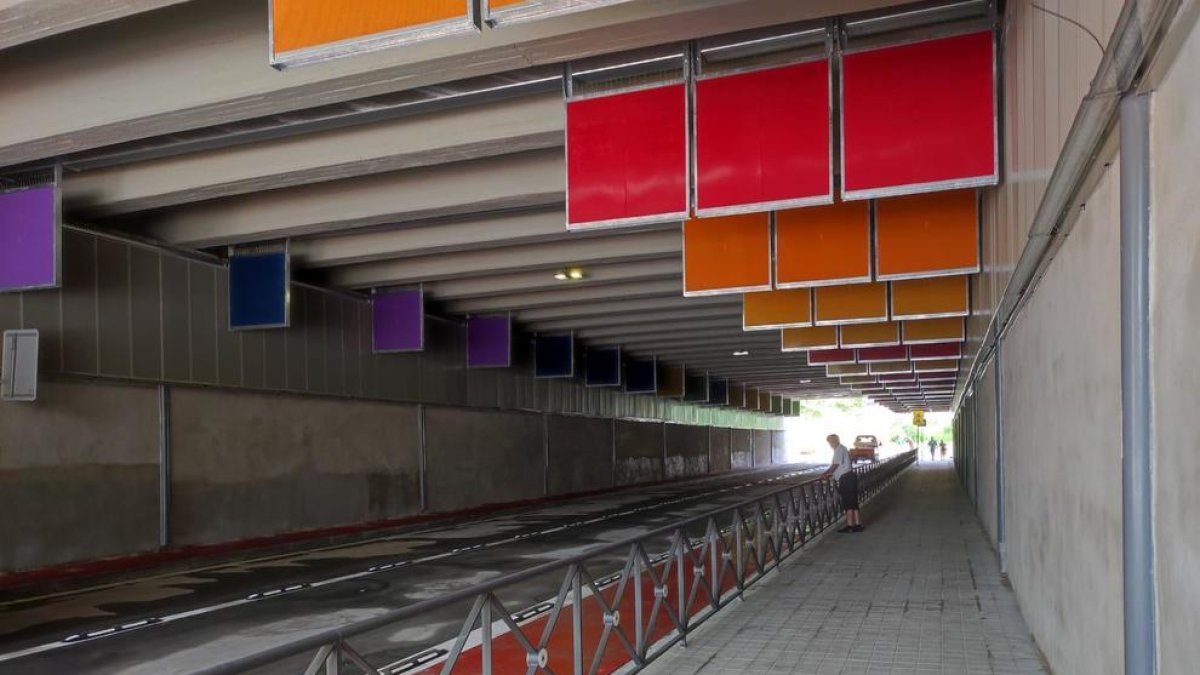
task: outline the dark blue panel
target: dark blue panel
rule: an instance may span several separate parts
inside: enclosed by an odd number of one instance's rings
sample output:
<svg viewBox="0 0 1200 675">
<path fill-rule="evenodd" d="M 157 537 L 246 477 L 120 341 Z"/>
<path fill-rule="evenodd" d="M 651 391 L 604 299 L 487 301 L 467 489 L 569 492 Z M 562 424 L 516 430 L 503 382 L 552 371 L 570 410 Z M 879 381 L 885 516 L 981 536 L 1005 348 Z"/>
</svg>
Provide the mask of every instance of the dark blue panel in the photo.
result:
<svg viewBox="0 0 1200 675">
<path fill-rule="evenodd" d="M 586 386 L 600 387 L 621 386 L 621 352 L 619 347 L 612 348 L 591 348 L 587 350 L 585 362 L 585 382 Z"/>
<path fill-rule="evenodd" d="M 287 327 L 288 323 L 287 302 L 288 298 L 289 269 L 286 252 L 280 252 L 232 256 L 229 261 L 229 320 L 231 329 Z"/>
<path fill-rule="evenodd" d="M 657 379 L 656 375 L 657 365 L 655 360 L 642 361 L 638 360 L 629 360 L 625 365 L 625 391 L 631 393 L 638 393 L 655 394 L 657 387 Z"/>
<path fill-rule="evenodd" d="M 708 397 L 707 402 L 708 404 L 724 406 L 729 404 L 729 394 L 728 379 L 710 378 L 708 385 Z"/>
<path fill-rule="evenodd" d="M 574 341 L 572 333 L 563 335 L 538 335 L 535 339 L 535 353 L 534 357 L 535 377 L 542 378 L 569 378 L 574 376 Z"/>
<path fill-rule="evenodd" d="M 687 402 L 707 402 L 708 398 L 708 378 L 707 373 L 699 373 L 685 372 L 685 388 L 683 400 Z"/>
</svg>

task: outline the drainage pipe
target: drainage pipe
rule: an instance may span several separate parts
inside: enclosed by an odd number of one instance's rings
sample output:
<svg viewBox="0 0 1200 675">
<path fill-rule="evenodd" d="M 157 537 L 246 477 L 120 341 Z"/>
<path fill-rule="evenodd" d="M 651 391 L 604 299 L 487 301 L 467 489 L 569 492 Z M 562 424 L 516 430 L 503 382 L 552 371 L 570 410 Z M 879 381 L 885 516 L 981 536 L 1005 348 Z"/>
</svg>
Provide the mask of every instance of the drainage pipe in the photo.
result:
<svg viewBox="0 0 1200 675">
<path fill-rule="evenodd" d="M 1149 265 L 1150 207 L 1149 95 L 1132 94 L 1123 98 L 1120 105 L 1120 258 L 1122 406 L 1122 497 L 1125 671 L 1127 675 L 1154 675 L 1157 671 L 1155 640 L 1156 618 L 1154 565 L 1151 421 Z"/>
</svg>

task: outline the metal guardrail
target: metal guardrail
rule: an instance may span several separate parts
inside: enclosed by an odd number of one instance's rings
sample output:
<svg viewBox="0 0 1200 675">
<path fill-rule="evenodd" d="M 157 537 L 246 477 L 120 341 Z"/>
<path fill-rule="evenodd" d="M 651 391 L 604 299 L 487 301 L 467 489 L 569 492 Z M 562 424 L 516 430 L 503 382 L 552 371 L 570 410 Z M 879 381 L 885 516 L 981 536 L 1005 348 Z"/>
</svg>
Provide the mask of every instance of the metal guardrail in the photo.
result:
<svg viewBox="0 0 1200 675">
<path fill-rule="evenodd" d="M 626 673 L 638 671 L 680 641 L 712 615 L 743 595 L 746 590 L 814 537 L 837 522 L 843 512 L 833 482 L 819 478 L 796 484 L 561 560 L 542 564 L 482 583 L 197 671 L 199 675 L 234 675 L 315 651 L 303 675 L 336 674 L 346 664 L 370 675 L 390 675 L 401 672 L 422 672 L 438 666 L 441 675 L 450 675 L 463 658 L 470 636 L 479 631 L 480 662 L 470 672 L 493 673 L 494 628 L 506 629 L 525 654 L 525 673 L 551 673 L 548 648 L 560 621 L 569 621 L 571 630 L 571 673 L 578 675 L 598 673 L 611 641 L 615 640 L 624 652 Z M 347 641 L 365 633 L 431 614 L 470 600 L 471 607 L 451 648 L 422 661 L 420 653 L 402 662 L 381 667 L 372 665 Z M 563 573 L 555 599 L 535 605 L 538 611 L 511 612 L 497 596 L 498 591 L 544 576 Z M 917 458 L 914 450 L 879 462 L 855 467 L 863 500 L 871 499 Z M 595 602 L 603 618 L 603 629 L 592 645 L 584 644 L 584 599 Z M 624 564 L 618 573 L 597 577 L 588 569 L 589 561 L 624 550 Z M 634 626 L 623 625 L 619 605 L 632 599 Z M 530 616 L 545 617 L 539 636 L 530 634 Z M 666 552 L 652 556 L 647 547 L 667 540 Z M 664 618 L 670 628 L 665 635 L 654 635 Z M 671 602 L 672 586 L 677 597 Z"/>
</svg>

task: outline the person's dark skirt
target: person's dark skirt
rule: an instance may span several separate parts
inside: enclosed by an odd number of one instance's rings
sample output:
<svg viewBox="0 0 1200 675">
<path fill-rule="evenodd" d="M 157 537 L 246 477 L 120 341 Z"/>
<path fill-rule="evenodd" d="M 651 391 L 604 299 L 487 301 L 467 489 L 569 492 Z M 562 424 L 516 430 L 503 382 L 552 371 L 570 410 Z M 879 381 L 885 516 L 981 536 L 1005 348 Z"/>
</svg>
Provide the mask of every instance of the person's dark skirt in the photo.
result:
<svg viewBox="0 0 1200 675">
<path fill-rule="evenodd" d="M 838 486 L 843 508 L 856 510 L 860 508 L 859 501 L 858 475 L 851 471 L 843 475 L 838 481 Z"/>
</svg>

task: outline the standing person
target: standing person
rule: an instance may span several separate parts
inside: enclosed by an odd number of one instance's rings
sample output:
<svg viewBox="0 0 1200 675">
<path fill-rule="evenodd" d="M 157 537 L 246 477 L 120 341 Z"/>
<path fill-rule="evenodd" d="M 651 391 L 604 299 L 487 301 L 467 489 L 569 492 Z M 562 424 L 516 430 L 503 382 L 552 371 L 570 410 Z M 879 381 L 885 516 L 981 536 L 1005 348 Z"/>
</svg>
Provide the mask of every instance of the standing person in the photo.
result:
<svg viewBox="0 0 1200 675">
<path fill-rule="evenodd" d="M 941 459 L 946 459 L 947 447 L 944 440 L 940 442 L 939 447 L 940 455 Z"/>
<path fill-rule="evenodd" d="M 841 444 L 839 436 L 831 433 L 826 439 L 833 452 L 833 458 L 830 466 L 820 477 L 824 479 L 832 478 L 836 481 L 842 503 L 846 513 L 846 526 L 840 529 L 840 533 L 862 532 L 863 528 L 859 509 L 858 476 L 852 469 L 850 456 L 847 448 Z"/>
<path fill-rule="evenodd" d="M 937 447 L 937 441 L 932 438 L 929 441 L 929 447 L 931 459 L 932 460 L 936 459 L 935 454 Z"/>
</svg>

